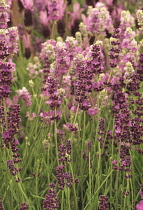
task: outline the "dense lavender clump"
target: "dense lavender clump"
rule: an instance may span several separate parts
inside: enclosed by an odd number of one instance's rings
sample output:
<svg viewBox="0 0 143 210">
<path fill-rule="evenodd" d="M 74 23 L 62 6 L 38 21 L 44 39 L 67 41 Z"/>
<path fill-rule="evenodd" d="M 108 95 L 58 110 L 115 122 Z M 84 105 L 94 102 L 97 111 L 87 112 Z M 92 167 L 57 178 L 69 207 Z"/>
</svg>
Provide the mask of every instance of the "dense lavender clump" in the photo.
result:
<svg viewBox="0 0 143 210">
<path fill-rule="evenodd" d="M 118 209 L 133 209 L 140 210 L 143 206 L 142 163 L 143 147 L 143 53 L 143 42 L 142 38 L 143 28 L 143 11 L 138 9 L 138 1 L 132 0 L 125 1 L 109 0 L 88 0 L 76 2 L 69 0 L 0 0 L 0 140 L 0 151 L 1 155 L 0 166 L 0 186 L 2 198 L 0 198 L 0 209 L 44 209 L 49 210 L 60 209 L 64 210 L 71 209 L 97 209 L 101 210 Z"/>
</svg>

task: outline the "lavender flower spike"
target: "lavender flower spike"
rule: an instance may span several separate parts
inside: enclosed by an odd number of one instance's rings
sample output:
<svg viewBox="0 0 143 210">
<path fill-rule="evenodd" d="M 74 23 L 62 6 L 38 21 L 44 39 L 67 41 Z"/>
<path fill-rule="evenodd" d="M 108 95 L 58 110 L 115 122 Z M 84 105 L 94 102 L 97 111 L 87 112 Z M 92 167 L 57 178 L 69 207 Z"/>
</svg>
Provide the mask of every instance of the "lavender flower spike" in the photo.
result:
<svg viewBox="0 0 143 210">
<path fill-rule="evenodd" d="M 28 26 L 32 26 L 33 22 L 32 16 L 33 6 L 33 0 L 21 0 L 21 1 L 23 5 L 25 10 L 24 11 L 24 22 L 25 26 L 30 27 Z"/>
<path fill-rule="evenodd" d="M 65 7 L 64 2 L 63 0 L 58 1 L 60 0 L 49 0 L 47 1 L 48 9 L 49 19 L 52 20 L 58 20 L 62 18 L 63 16 L 64 11 Z"/>
</svg>

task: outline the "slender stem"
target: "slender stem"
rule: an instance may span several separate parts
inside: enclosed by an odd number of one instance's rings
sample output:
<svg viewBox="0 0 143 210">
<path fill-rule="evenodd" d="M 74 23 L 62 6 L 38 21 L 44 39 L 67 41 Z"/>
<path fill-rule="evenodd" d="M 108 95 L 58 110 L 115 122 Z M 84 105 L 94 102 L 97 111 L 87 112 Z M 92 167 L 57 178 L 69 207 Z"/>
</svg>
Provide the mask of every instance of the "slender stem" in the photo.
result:
<svg viewBox="0 0 143 210">
<path fill-rule="evenodd" d="M 51 35 L 51 39 L 55 39 L 56 34 L 57 22 L 55 21 L 53 21 L 52 30 Z"/>
<path fill-rule="evenodd" d="M 91 199 L 92 201 L 93 197 L 94 199 L 97 193 L 104 184 L 106 181 L 110 176 L 114 170 L 112 170 L 105 179 L 102 183 L 98 188 L 92 197 Z M 83 210 L 86 210 L 87 206 L 88 208 L 89 202 L 84 208 Z"/>
</svg>

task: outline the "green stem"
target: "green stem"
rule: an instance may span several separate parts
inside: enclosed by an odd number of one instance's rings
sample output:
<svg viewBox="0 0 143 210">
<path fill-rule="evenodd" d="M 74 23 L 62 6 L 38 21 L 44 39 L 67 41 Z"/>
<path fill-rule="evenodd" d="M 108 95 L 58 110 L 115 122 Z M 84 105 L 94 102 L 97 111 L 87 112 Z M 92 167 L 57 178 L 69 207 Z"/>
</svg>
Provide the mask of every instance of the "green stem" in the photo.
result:
<svg viewBox="0 0 143 210">
<path fill-rule="evenodd" d="M 97 193 L 104 184 L 106 181 L 110 176 L 114 170 L 112 170 L 105 179 L 102 183 L 98 188 L 92 197 L 90 203 L 94 197 L 95 199 L 95 197 Z M 85 206 L 83 210 L 87 210 L 85 209 L 87 208 L 89 204 L 88 202 L 86 206 Z"/>
<path fill-rule="evenodd" d="M 56 32 L 57 22 L 55 21 L 53 21 L 52 30 L 51 35 L 51 39 L 55 39 Z"/>
<path fill-rule="evenodd" d="M 78 204 L 77 199 L 77 195 L 75 187 L 75 183 L 73 183 L 74 199 L 74 201 L 75 207 L 74 205 L 75 209 L 76 210 L 78 210 Z M 70 169 L 72 176 L 73 181 L 74 180 L 74 176 L 73 169 L 70 161 Z"/>
</svg>

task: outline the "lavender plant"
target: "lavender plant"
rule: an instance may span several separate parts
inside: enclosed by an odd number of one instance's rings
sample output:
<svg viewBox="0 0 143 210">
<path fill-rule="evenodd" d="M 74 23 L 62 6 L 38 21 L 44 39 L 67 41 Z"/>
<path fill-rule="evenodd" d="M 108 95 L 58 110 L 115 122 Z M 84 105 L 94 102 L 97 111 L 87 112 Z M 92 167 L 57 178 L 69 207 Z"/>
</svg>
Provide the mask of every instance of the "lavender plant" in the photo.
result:
<svg viewBox="0 0 143 210">
<path fill-rule="evenodd" d="M 142 11 L 134 1 L 93 1 L 39 0 L 1 0 L 0 5 L 0 122 L 0 135 L 1 139 L 0 148 L 1 155 L 0 176 L 0 209 L 24 209 L 39 210 L 43 209 L 52 210 L 57 209 L 68 210 L 73 209 L 77 210 L 116 209 L 137 210 L 142 209 L 143 203 L 142 169 L 143 139 L 143 72 Z"/>
</svg>

